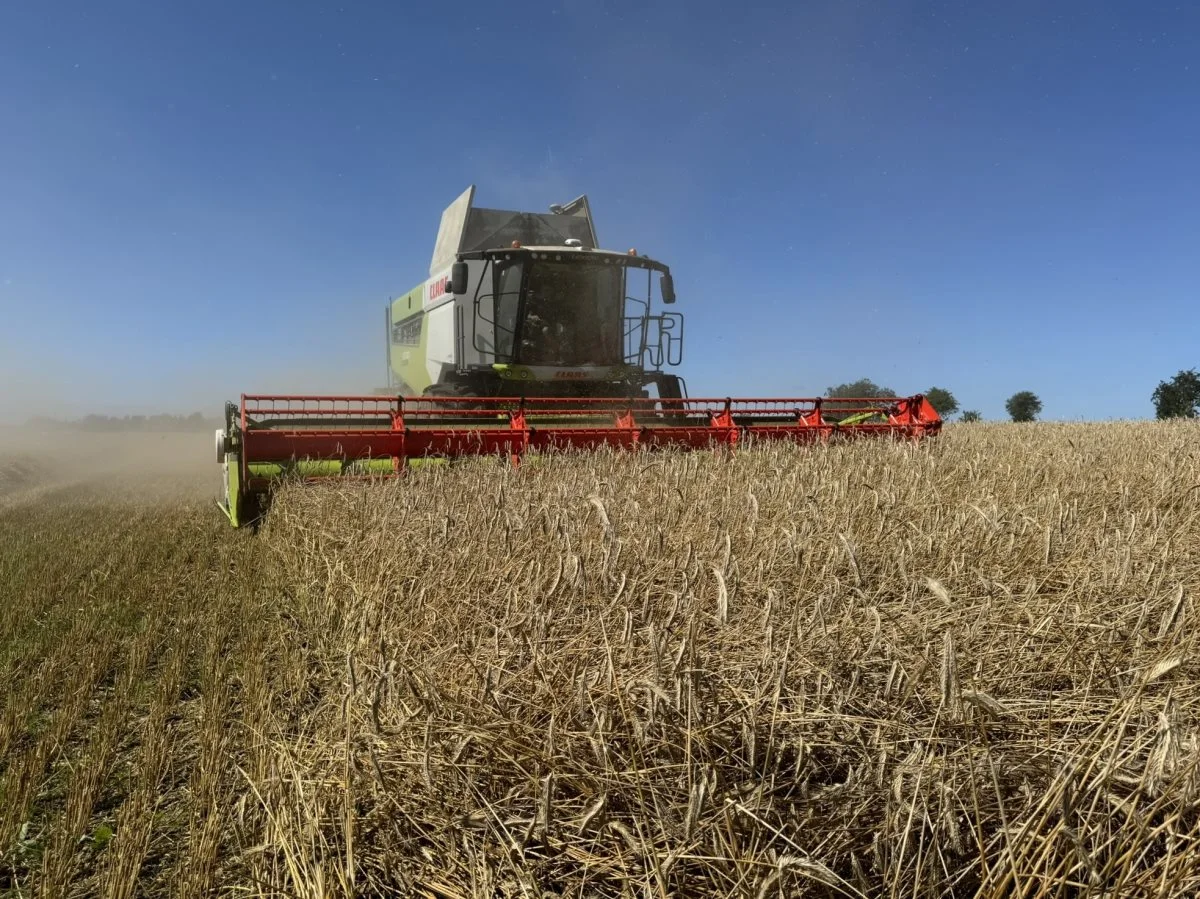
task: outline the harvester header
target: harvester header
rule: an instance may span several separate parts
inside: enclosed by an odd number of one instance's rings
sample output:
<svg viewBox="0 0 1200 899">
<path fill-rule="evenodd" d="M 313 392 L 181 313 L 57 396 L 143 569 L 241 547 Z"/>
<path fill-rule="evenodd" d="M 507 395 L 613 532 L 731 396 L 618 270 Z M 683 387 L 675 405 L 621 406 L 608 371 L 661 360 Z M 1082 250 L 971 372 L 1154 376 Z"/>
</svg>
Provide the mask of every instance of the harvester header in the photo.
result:
<svg viewBox="0 0 1200 899">
<path fill-rule="evenodd" d="M 783 440 L 804 443 L 875 436 L 917 439 L 939 433 L 941 420 L 925 396 L 874 398 L 689 398 L 683 378 L 665 370 L 682 364 L 683 316 L 658 309 L 676 302 L 673 280 L 667 264 L 635 253 L 600 249 L 586 195 L 541 214 L 473 207 L 473 186 L 444 210 L 426 281 L 387 304 L 387 387 L 370 396 L 242 396 L 240 404 L 226 403 L 225 426 L 216 433 L 216 455 L 224 476 L 221 505 L 235 527 L 255 519 L 278 478 L 395 477 L 413 460 L 486 455 L 506 457 L 516 464 L 527 454 L 607 446 L 634 449 L 733 447 L 745 442 Z"/>
</svg>

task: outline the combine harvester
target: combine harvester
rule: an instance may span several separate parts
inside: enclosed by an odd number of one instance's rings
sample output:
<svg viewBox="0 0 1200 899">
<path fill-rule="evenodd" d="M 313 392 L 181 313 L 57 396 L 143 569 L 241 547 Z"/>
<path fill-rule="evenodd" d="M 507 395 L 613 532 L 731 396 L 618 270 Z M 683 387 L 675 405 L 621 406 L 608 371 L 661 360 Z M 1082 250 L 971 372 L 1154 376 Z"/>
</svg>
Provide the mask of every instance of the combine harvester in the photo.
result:
<svg viewBox="0 0 1200 899">
<path fill-rule="evenodd" d="M 216 432 L 216 457 L 223 470 L 223 509 L 235 527 L 255 520 L 278 478 L 372 477 L 401 474 L 409 460 L 497 454 L 519 461 L 526 452 L 574 448 L 734 447 L 744 439 L 801 442 L 870 436 L 918 438 L 938 433 L 942 421 L 925 397 L 852 399 L 790 398 L 688 398 L 683 379 L 662 369 L 682 363 L 683 316 L 657 308 L 676 303 L 669 267 L 632 250 L 625 253 L 599 249 L 586 195 L 544 214 L 476 208 L 472 186 L 444 211 L 427 280 L 386 307 L 388 388 L 368 396 L 242 395 L 240 404 L 226 403 L 224 428 Z"/>
</svg>

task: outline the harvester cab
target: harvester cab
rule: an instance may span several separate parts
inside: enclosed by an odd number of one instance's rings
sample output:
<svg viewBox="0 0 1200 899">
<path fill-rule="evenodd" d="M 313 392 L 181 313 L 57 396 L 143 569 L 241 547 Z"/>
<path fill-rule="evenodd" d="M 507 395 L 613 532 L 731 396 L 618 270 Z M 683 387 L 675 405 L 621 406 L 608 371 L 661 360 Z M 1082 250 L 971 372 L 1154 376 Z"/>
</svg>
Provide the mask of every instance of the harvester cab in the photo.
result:
<svg viewBox="0 0 1200 899">
<path fill-rule="evenodd" d="M 638 253 L 600 249 L 586 195 L 542 214 L 475 207 L 472 186 L 443 212 L 427 280 L 387 305 L 387 388 L 374 394 L 349 396 L 242 395 L 240 403 L 226 403 L 224 427 L 216 431 L 216 455 L 223 479 L 219 504 L 234 526 L 257 521 L 280 478 L 389 477 L 402 474 L 410 461 L 484 455 L 510 457 L 515 466 L 525 454 L 605 447 L 640 449 L 733 447 L 758 440 L 815 443 L 872 436 L 917 439 L 939 433 L 942 421 L 925 396 L 853 398 L 692 398 L 678 375 L 663 370 L 682 362 L 683 316 L 663 309 L 676 301 L 669 267 Z"/>
<path fill-rule="evenodd" d="M 388 391 L 410 396 L 613 397 L 683 397 L 685 387 L 679 377 L 662 370 L 682 363 L 683 317 L 660 309 L 676 301 L 670 268 L 633 250 L 622 253 L 599 248 L 587 195 L 541 213 L 475 207 L 473 185 L 444 210 L 426 281 L 390 303 L 387 310 Z"/>
</svg>

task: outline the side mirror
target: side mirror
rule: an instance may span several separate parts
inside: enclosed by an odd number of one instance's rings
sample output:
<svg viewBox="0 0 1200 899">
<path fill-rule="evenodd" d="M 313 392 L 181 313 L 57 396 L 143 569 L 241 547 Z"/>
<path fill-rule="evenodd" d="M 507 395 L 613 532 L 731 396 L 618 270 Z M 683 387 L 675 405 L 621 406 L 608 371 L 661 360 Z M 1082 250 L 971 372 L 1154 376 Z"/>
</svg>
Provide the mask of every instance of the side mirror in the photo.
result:
<svg viewBox="0 0 1200 899">
<path fill-rule="evenodd" d="M 663 274 L 661 278 L 660 284 L 662 299 L 665 304 L 674 304 L 676 300 L 672 276 L 669 274 Z"/>
<path fill-rule="evenodd" d="M 466 293 L 468 289 L 468 267 L 466 262 L 457 262 L 452 265 L 451 282 L 451 292 L 455 295 L 461 295 Z"/>
</svg>

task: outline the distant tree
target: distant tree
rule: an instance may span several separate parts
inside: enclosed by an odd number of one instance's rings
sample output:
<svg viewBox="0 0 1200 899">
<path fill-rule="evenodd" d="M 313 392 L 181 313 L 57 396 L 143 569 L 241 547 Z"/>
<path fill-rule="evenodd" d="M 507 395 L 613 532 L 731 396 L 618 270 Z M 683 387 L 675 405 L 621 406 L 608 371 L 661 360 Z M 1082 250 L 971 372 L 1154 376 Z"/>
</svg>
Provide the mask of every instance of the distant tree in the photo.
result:
<svg viewBox="0 0 1200 899">
<path fill-rule="evenodd" d="M 1033 422 L 1042 409 L 1042 402 L 1032 391 L 1020 391 L 1009 398 L 1006 402 L 1006 410 L 1014 422 Z"/>
<path fill-rule="evenodd" d="M 1200 374 L 1193 370 L 1181 370 L 1169 381 L 1161 381 L 1151 395 L 1156 408 L 1157 419 L 1182 418 L 1200 418 Z"/>
<path fill-rule="evenodd" d="M 956 413 L 960 407 L 957 400 L 949 390 L 937 387 L 932 387 L 925 392 L 925 396 L 942 418 L 947 419 Z"/>
<path fill-rule="evenodd" d="M 863 378 L 856 381 L 827 388 L 826 396 L 832 398 L 841 398 L 870 399 L 895 396 L 895 391 L 888 387 L 877 385 L 871 380 L 867 378 Z M 856 408 L 856 404 L 850 403 L 826 402 L 823 406 L 823 414 L 827 420 L 836 422 L 842 420 L 848 412 Z"/>
<path fill-rule="evenodd" d="M 981 414 L 976 410 L 965 410 L 960 417 L 960 421 L 964 423 L 974 423 L 982 420 Z"/>
<path fill-rule="evenodd" d="M 862 378 L 857 381 L 827 388 L 826 396 L 833 398 L 872 398 L 896 396 L 895 392 L 890 388 L 877 385 L 868 378 Z"/>
</svg>

